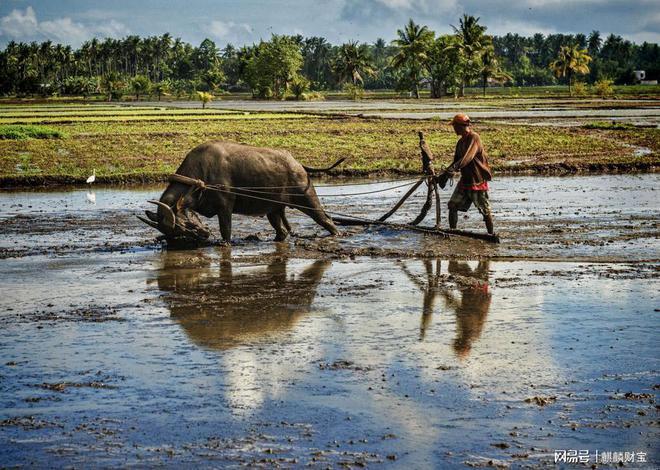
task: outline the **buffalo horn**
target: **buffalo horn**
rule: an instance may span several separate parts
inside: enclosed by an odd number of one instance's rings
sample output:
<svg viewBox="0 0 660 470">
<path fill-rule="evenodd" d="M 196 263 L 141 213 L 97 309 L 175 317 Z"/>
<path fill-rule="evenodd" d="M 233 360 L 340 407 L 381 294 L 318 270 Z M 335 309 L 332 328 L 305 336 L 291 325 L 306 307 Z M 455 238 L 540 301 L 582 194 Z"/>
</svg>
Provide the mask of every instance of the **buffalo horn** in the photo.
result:
<svg viewBox="0 0 660 470">
<path fill-rule="evenodd" d="M 159 229 L 159 227 L 157 223 L 147 219 L 141 216 L 137 215 L 136 217 L 140 220 L 152 227 L 158 229 Z"/>
<path fill-rule="evenodd" d="M 168 205 L 156 200 L 150 200 L 147 202 L 157 205 L 163 209 L 163 218 L 162 222 L 164 227 L 172 230 L 175 226 L 175 220 L 176 222 L 175 216 L 172 210 Z"/>
</svg>

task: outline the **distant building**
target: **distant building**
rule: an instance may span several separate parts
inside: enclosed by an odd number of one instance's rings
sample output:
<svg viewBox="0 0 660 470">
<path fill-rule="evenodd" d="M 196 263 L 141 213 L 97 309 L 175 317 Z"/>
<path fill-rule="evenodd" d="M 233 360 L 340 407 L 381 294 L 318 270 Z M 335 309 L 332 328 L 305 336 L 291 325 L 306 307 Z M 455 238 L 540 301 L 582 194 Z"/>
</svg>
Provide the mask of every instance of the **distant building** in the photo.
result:
<svg viewBox="0 0 660 470">
<path fill-rule="evenodd" d="M 646 72 L 647 71 L 641 70 L 636 70 L 632 73 L 634 73 L 635 79 L 635 83 L 643 85 L 657 85 L 659 80 L 655 79 L 647 79 Z"/>
<path fill-rule="evenodd" d="M 646 79 L 646 72 L 643 70 L 636 70 L 632 73 L 634 73 L 635 79 L 636 82 L 640 82 Z"/>
</svg>

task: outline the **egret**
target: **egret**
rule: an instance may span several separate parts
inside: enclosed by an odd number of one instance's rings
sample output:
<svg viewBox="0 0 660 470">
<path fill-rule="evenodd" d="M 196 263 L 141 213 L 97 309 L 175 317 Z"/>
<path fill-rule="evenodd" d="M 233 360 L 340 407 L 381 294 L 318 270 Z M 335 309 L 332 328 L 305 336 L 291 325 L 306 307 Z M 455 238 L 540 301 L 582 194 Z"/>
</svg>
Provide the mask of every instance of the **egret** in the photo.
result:
<svg viewBox="0 0 660 470">
<path fill-rule="evenodd" d="M 91 185 L 94 181 L 95 181 L 96 177 L 95 169 L 93 169 L 93 174 L 87 178 L 86 183 Z"/>
</svg>

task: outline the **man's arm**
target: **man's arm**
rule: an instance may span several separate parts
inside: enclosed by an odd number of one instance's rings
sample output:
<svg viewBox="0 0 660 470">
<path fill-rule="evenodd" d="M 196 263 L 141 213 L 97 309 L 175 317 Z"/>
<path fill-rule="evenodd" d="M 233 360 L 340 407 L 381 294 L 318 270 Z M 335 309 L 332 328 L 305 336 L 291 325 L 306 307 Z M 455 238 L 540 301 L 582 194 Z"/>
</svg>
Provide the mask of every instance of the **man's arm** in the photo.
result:
<svg viewBox="0 0 660 470">
<path fill-rule="evenodd" d="M 470 144 L 467 150 L 461 158 L 448 167 L 445 171 L 446 172 L 453 175 L 453 174 L 458 172 L 472 161 L 478 152 L 480 147 L 479 139 L 476 135 L 471 133 L 469 137 L 471 139 Z"/>
</svg>

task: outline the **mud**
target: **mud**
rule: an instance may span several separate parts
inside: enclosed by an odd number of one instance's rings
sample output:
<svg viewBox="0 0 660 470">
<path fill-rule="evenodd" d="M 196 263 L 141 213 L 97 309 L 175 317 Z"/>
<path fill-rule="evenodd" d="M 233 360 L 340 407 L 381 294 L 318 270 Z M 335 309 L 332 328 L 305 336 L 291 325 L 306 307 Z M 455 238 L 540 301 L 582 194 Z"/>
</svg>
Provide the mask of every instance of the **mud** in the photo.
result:
<svg viewBox="0 0 660 470">
<path fill-rule="evenodd" d="M 4 193 L 0 198 L 2 273 L 0 365 L 0 460 L 3 466 L 59 467 L 160 466 L 357 467 L 543 467 L 553 463 L 555 449 L 588 449 L 593 460 L 596 450 L 644 453 L 647 463 L 625 464 L 642 469 L 657 466 L 659 361 L 657 352 L 658 310 L 658 175 L 558 178 L 501 178 L 492 186 L 492 200 L 502 245 L 454 237 L 449 240 L 386 229 L 351 228 L 340 238 L 329 238 L 309 219 L 290 214 L 297 236 L 285 243 L 276 243 L 266 220 L 236 217 L 233 247 L 216 245 L 189 250 L 166 250 L 154 241 L 155 232 L 134 217 L 161 188 L 151 187 L 136 191 L 97 188 L 92 199 L 84 191 Z M 360 214 L 384 213 L 398 194 L 339 196 L 365 189 L 359 186 L 319 187 L 318 191 L 327 210 Z M 398 217 L 403 221 L 414 217 L 423 201 L 423 192 Z M 460 228 L 481 229 L 480 219 L 471 212 Z"/>
</svg>

